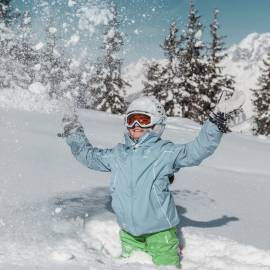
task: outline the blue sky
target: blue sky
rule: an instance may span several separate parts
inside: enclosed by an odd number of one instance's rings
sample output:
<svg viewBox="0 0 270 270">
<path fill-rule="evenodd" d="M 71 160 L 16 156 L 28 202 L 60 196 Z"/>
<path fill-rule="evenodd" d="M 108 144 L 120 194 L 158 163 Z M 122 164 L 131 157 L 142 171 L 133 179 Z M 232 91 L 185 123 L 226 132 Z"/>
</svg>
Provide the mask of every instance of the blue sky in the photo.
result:
<svg viewBox="0 0 270 270">
<path fill-rule="evenodd" d="M 159 58 L 163 57 L 160 46 L 168 32 L 169 23 L 175 19 L 180 29 L 184 29 L 186 22 L 188 12 L 189 0 L 114 0 L 118 7 L 123 21 L 124 22 L 121 30 L 127 34 L 125 49 L 125 59 L 126 63 L 137 60 L 142 57 L 151 58 Z M 256 1 L 252 0 L 193 0 L 193 1 L 201 16 L 201 21 L 206 27 L 205 32 L 203 36 L 206 41 L 208 38 L 208 26 L 212 19 L 214 8 L 220 9 L 220 16 L 221 34 L 228 36 L 225 41 L 227 47 L 235 43 L 237 43 L 250 33 L 255 32 L 263 33 L 270 32 L 270 22 L 269 18 L 270 4 L 270 0 L 260 0 Z M 50 0 L 49 3 L 57 2 L 55 10 L 56 21 L 62 21 L 66 19 L 64 15 L 67 10 L 67 4 L 69 0 Z M 36 5 L 44 0 L 13 0 L 15 6 L 21 9 L 27 7 L 34 10 Z M 94 53 L 98 47 L 97 42 L 100 37 L 100 33 L 85 41 L 81 41 L 80 47 L 91 46 Z M 96 1 L 99 5 L 105 1 L 98 0 L 81 0 L 87 2 Z M 41 24 L 34 21 L 36 32 L 38 32 L 38 28 Z M 72 0 L 76 2 L 80 2 L 80 0 Z"/>
<path fill-rule="evenodd" d="M 163 1 L 159 0 L 153 1 L 142 1 L 114 0 L 121 5 L 125 5 L 130 7 L 130 15 L 135 17 L 138 23 L 128 30 L 132 32 L 136 27 L 143 30 L 139 36 L 132 35 L 131 39 L 134 47 L 134 58 L 139 58 L 139 55 L 158 57 L 161 56 L 162 52 L 158 45 L 161 43 L 168 32 L 168 25 L 173 20 L 177 21 L 179 28 L 183 29 L 185 26 L 188 12 L 189 0 L 173 0 Z M 201 21 L 206 27 L 204 35 L 204 39 L 208 39 L 208 26 L 212 19 L 214 9 L 217 8 L 220 10 L 220 16 L 221 34 L 228 36 L 225 40 L 227 47 L 235 43 L 237 43 L 250 33 L 255 32 L 263 33 L 264 32 L 270 32 L 270 21 L 269 17 L 270 5 L 270 0 L 260 0 L 256 1 L 252 0 L 195 0 L 193 1 L 201 16 Z M 150 14 L 149 18 L 140 21 L 140 13 Z M 157 7 L 155 12 L 151 12 L 153 7 Z"/>
</svg>

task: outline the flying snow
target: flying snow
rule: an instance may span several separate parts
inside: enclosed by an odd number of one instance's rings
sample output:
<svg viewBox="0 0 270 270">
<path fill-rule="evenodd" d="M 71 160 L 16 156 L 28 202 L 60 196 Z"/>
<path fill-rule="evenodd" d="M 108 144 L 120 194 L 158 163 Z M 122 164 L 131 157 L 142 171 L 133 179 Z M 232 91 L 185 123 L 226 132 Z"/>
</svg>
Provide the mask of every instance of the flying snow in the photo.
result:
<svg viewBox="0 0 270 270">
<path fill-rule="evenodd" d="M 42 49 L 44 47 L 44 43 L 42 42 L 37 43 L 34 47 L 34 48 L 36 51 Z"/>
<path fill-rule="evenodd" d="M 71 36 L 69 40 L 69 41 L 66 42 L 66 46 L 73 45 L 77 44 L 80 40 L 80 35 L 76 34 L 75 34 Z"/>
<path fill-rule="evenodd" d="M 78 26 L 80 30 L 88 30 L 91 36 L 92 35 L 93 35 L 95 31 L 95 27 L 99 25 L 107 25 L 112 16 L 111 12 L 107 9 L 94 6 L 89 7 L 85 6 L 80 8 L 78 12 L 79 16 L 79 22 Z"/>
</svg>

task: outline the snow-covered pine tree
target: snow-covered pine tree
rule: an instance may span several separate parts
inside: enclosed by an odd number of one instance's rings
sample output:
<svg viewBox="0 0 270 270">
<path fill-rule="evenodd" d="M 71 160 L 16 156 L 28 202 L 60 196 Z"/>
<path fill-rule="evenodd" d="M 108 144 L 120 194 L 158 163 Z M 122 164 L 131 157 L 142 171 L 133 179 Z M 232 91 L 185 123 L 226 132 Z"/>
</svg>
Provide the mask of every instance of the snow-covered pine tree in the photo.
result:
<svg viewBox="0 0 270 270">
<path fill-rule="evenodd" d="M 52 24 L 52 20 L 50 20 L 49 24 L 46 28 L 46 35 L 47 33 L 46 41 L 46 45 L 41 54 L 39 59 L 41 66 L 39 74 L 40 78 L 38 79 L 43 85 L 47 87 L 49 96 L 52 98 L 57 98 L 62 97 L 63 93 L 63 89 L 59 86 L 64 80 L 64 76 L 63 71 L 65 70 L 66 66 L 64 62 L 61 53 L 57 49 L 57 30 Z"/>
<path fill-rule="evenodd" d="M 16 16 L 15 15 L 11 8 L 11 0 L 0 0 L 0 22 L 4 22 L 4 23 L 6 26 L 9 25 Z"/>
<path fill-rule="evenodd" d="M 11 76 L 8 65 L 11 61 L 10 52 L 10 47 L 14 44 L 13 40 L 15 36 L 11 28 L 9 28 L 5 20 L 4 16 L 4 12 L 5 8 L 4 9 L 3 4 L 0 5 L 0 6 L 2 10 L 0 10 L 1 15 L 0 16 L 0 88 L 9 88 L 10 86 L 11 80 Z"/>
<path fill-rule="evenodd" d="M 177 37 L 178 29 L 175 22 L 172 22 L 170 25 L 169 33 L 168 37 L 166 37 L 162 47 L 164 54 L 168 61 L 165 65 L 163 65 L 157 62 L 154 62 L 148 65 L 148 69 L 144 86 L 143 93 L 146 95 L 151 95 L 156 97 L 161 103 L 164 107 L 167 115 L 170 116 L 181 116 L 181 112 L 180 105 L 181 94 L 179 91 L 179 83 L 181 75 L 179 72 L 179 66 L 178 57 L 181 40 Z"/>
<path fill-rule="evenodd" d="M 34 81 L 37 72 L 36 67 L 39 63 L 39 59 L 38 52 L 34 50 L 31 42 L 32 40 L 32 23 L 31 25 L 32 20 L 31 15 L 29 11 L 25 11 L 20 18 L 20 21 L 16 28 L 16 36 L 14 45 L 12 49 L 11 54 L 15 62 L 20 65 L 25 75 L 20 77 L 20 84 L 22 88 L 28 88 L 30 84 Z"/>
<path fill-rule="evenodd" d="M 164 66 L 157 62 L 153 62 L 150 64 L 148 64 L 147 68 L 146 81 L 144 81 L 144 85 L 143 94 L 149 96 L 155 96 L 161 103 L 164 107 L 167 115 L 170 116 L 174 116 L 175 114 L 175 110 L 173 100 L 173 94 L 171 90 L 173 75 L 170 69 L 167 69 L 167 65 Z"/>
<path fill-rule="evenodd" d="M 27 66 L 32 65 L 33 62 L 37 62 L 36 54 L 37 53 L 33 50 L 31 42 L 32 30 L 32 20 L 31 15 L 29 11 L 25 11 L 22 15 L 21 17 L 21 21 L 18 27 L 18 39 L 17 37 L 18 43 L 18 49 L 17 54 L 18 52 L 17 58 L 23 63 Z"/>
<path fill-rule="evenodd" d="M 11 1 L 0 1 L 0 88 L 16 88 L 18 87 L 23 88 L 27 88 L 29 80 L 30 79 L 28 75 L 25 71 L 24 66 L 18 59 L 16 56 L 19 48 L 18 44 L 18 40 L 15 29 L 13 26 L 13 22 L 19 17 L 19 13 L 14 12 L 11 7 L 10 4 Z"/>
<path fill-rule="evenodd" d="M 220 36 L 218 32 L 220 26 L 218 20 L 219 10 L 215 9 L 214 12 L 214 16 L 213 21 L 210 25 L 210 32 L 212 39 L 209 45 L 208 52 L 209 52 L 208 57 L 208 68 L 206 77 L 208 89 L 208 96 L 211 102 L 210 106 L 212 108 L 215 106 L 222 92 L 225 91 L 226 96 L 229 97 L 233 94 L 235 81 L 232 77 L 223 73 L 224 68 L 221 64 L 222 60 L 227 56 L 225 52 L 224 43 L 225 36 Z M 210 109 L 209 107 L 208 114 Z"/>
<path fill-rule="evenodd" d="M 72 68 L 71 67 L 71 61 L 67 61 L 66 68 L 65 66 L 64 73 L 64 77 L 63 86 L 61 87 L 63 90 L 63 96 L 71 100 L 72 100 L 72 102 L 76 108 L 87 108 L 87 102 L 89 98 L 88 96 L 87 81 L 84 77 L 84 72 L 81 68 L 77 67 L 76 69 Z"/>
<path fill-rule="evenodd" d="M 164 51 L 164 53 L 168 60 L 169 64 L 170 65 L 174 67 L 175 65 L 175 63 L 177 67 L 178 62 L 176 57 L 178 54 L 180 49 L 181 39 L 181 35 L 180 38 L 176 35 L 178 34 L 179 30 L 176 25 L 176 23 L 174 20 L 170 25 L 169 31 L 169 35 L 165 38 L 163 45 L 161 45 L 161 47 Z"/>
<path fill-rule="evenodd" d="M 258 80 L 258 89 L 253 89 L 253 98 L 252 100 L 254 107 L 255 114 L 254 119 L 254 125 L 255 123 L 253 130 L 254 134 L 259 135 L 259 134 L 268 136 L 270 133 L 270 49 L 267 55 L 267 57 L 263 62 L 264 66 L 261 69 L 261 74 Z"/>
<path fill-rule="evenodd" d="M 190 6 L 188 18 L 187 28 L 183 34 L 183 39 L 185 43 L 185 47 L 184 51 L 180 55 L 181 71 L 185 81 L 181 83 L 183 86 L 183 91 L 185 91 L 185 94 L 182 98 L 181 104 L 182 112 L 183 117 L 186 117 L 195 121 L 201 123 L 208 117 L 207 110 L 209 110 L 211 102 L 208 96 L 208 90 L 206 82 L 207 68 L 207 63 L 205 55 L 205 45 L 202 41 L 201 38 L 203 30 L 203 26 L 200 22 L 200 17 L 197 10 L 192 2 L 190 2 Z"/>
<path fill-rule="evenodd" d="M 118 55 L 124 43 L 123 40 L 123 34 L 119 31 L 120 23 L 118 20 L 116 7 L 113 5 L 110 6 L 111 17 L 105 30 L 102 49 L 105 51 L 105 55 L 100 59 L 97 65 L 97 69 L 96 73 L 91 80 L 90 83 L 92 90 L 92 102 L 91 107 L 97 110 L 105 111 L 110 112 L 114 114 L 121 114 L 125 112 L 126 105 L 124 100 L 125 90 L 127 83 L 122 79 L 121 70 L 122 61 Z"/>
<path fill-rule="evenodd" d="M 209 110 L 215 107 L 222 93 L 228 98 L 232 96 L 235 89 L 235 82 L 232 76 L 223 73 L 224 68 L 221 64 L 222 60 L 227 56 L 224 49 L 225 42 L 223 41 L 227 36 L 220 36 L 218 32 L 220 28 L 220 25 L 218 20 L 219 10 L 215 8 L 213 21 L 210 25 L 210 32 L 212 39 L 209 45 L 208 52 L 208 67 L 207 74 L 206 78 L 208 87 L 208 96 L 211 102 L 210 107 L 207 111 L 207 114 L 209 114 Z M 244 120 L 246 116 L 243 110 L 238 110 L 230 114 L 228 121 L 236 123 Z"/>
<path fill-rule="evenodd" d="M 12 30 L 8 28 L 8 27 L 10 20 L 10 8 L 9 3 L 10 5 L 10 0 L 0 0 L 0 64 L 1 70 L 3 70 L 5 59 L 3 59 L 7 56 L 8 52 L 8 43 L 12 40 L 14 36 Z M 1 71 L 1 80 L 0 84 L 2 85 L 5 84 L 3 79 L 2 77 L 4 74 L 3 75 Z"/>
</svg>

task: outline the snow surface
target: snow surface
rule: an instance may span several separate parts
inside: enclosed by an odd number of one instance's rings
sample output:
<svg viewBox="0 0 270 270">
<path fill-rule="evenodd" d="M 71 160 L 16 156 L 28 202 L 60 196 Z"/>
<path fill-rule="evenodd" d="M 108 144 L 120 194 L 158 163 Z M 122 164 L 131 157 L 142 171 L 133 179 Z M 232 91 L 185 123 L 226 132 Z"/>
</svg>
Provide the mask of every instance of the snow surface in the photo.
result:
<svg viewBox="0 0 270 270">
<path fill-rule="evenodd" d="M 110 205 L 109 187 L 109 174 L 89 170 L 78 163 L 72 156 L 64 140 L 56 136 L 61 127 L 62 111 L 47 113 L 37 111 L 51 112 L 51 107 L 47 108 L 45 102 L 37 100 L 34 107 L 31 99 L 18 109 L 19 101 L 10 95 L 10 102 L 3 103 L 3 95 L 1 91 L 0 128 L 0 172 L 0 269 L 11 270 L 19 269 L 28 270 L 36 269 L 73 270 L 96 269 L 147 270 L 156 269 L 148 255 L 143 253 L 137 253 L 127 260 L 119 259 L 120 247 L 118 236 L 119 229 Z M 175 183 L 171 186 L 181 219 L 181 223 L 178 229 L 183 248 L 182 269 L 199 270 L 270 270 L 270 201 L 269 197 L 270 181 L 270 138 L 258 138 L 236 134 L 229 134 L 224 137 L 216 153 L 198 167 L 185 169 L 176 175 Z M 80 117 L 89 138 L 94 145 L 100 147 L 111 147 L 123 140 L 123 117 L 92 111 L 80 111 Z M 199 131 L 200 126 L 186 119 L 169 118 L 167 128 L 164 133 L 164 137 L 179 143 L 190 141 Z M 173 269 L 167 266 L 159 269 Z"/>
</svg>

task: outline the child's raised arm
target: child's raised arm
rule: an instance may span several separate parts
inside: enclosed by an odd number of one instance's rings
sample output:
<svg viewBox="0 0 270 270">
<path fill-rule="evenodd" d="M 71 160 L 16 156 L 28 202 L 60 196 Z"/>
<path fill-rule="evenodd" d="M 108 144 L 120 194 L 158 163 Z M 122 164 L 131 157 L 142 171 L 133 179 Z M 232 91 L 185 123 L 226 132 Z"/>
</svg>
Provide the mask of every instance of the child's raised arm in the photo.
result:
<svg viewBox="0 0 270 270">
<path fill-rule="evenodd" d="M 225 95 L 221 95 L 221 97 L 218 103 L 210 115 L 209 120 L 205 122 L 199 134 L 192 142 L 185 144 L 180 145 L 176 145 L 170 146 L 174 148 L 173 153 L 173 169 L 176 170 L 180 169 L 181 167 L 194 166 L 199 165 L 202 161 L 213 153 L 219 144 L 223 132 L 224 134 L 227 130 L 226 120 L 230 114 L 240 109 L 243 105 L 245 101 L 245 94 L 241 91 L 235 91 L 232 97 L 226 100 Z"/>
<path fill-rule="evenodd" d="M 213 153 L 219 144 L 222 136 L 222 133 L 215 124 L 211 123 L 210 121 L 206 121 L 203 126 L 199 134 L 192 142 L 185 144 L 175 144 L 170 147 L 174 148 L 173 153 L 173 169 L 178 170 L 182 167 L 194 166 L 199 165 L 202 161 Z"/>
<path fill-rule="evenodd" d="M 85 135 L 83 128 L 81 124 L 78 120 L 78 116 L 76 115 L 70 117 L 63 117 L 63 124 L 64 132 L 62 136 L 66 137 L 66 141 L 69 146 L 74 157 L 80 162 L 84 165 L 91 169 L 106 172 L 112 171 L 111 170 L 110 164 L 112 149 L 100 149 L 92 146 L 92 145 L 89 141 Z"/>
</svg>

